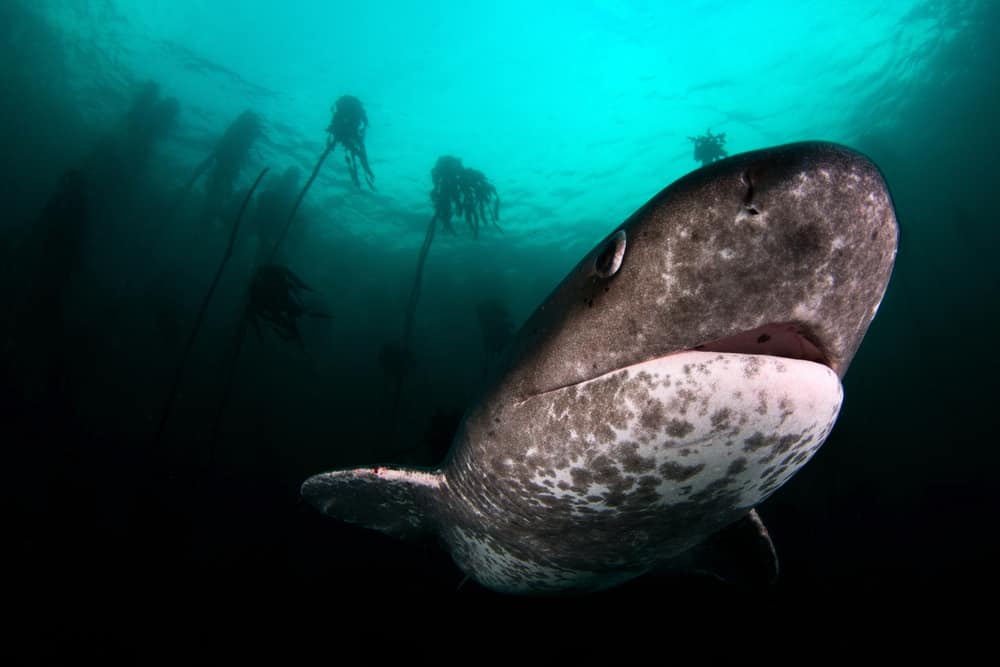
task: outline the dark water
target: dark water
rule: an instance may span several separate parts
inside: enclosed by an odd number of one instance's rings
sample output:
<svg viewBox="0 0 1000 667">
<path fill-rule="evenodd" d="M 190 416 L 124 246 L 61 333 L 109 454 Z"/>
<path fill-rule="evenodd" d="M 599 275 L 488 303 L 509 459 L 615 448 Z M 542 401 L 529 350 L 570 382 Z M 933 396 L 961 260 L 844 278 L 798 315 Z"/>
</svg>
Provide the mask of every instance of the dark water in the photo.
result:
<svg viewBox="0 0 1000 667">
<path fill-rule="evenodd" d="M 988 346 L 997 322 L 997 214 L 1000 83 L 996 3 L 917 3 L 895 15 L 830 15 L 804 31 L 793 15 L 773 33 L 776 43 L 803 52 L 797 66 L 775 61 L 780 51 L 732 60 L 680 40 L 670 51 L 650 51 L 660 18 L 655 9 L 593 5 L 552 9 L 547 28 L 525 33 L 523 48 L 498 46 L 477 18 L 455 8 L 435 7 L 458 27 L 446 57 L 430 46 L 407 55 L 399 26 L 383 25 L 370 39 L 330 40 L 328 81 L 318 79 L 317 37 L 284 16 L 255 56 L 219 16 L 178 32 L 192 6 L 144 12 L 142 3 L 27 3 L 0 3 L 0 200 L 0 377 L 7 553 L 23 620 L 41 634 L 116 635 L 87 613 L 94 600 L 105 600 L 133 619 L 172 609 L 208 635 L 238 611 L 300 609 L 320 594 L 339 610 L 375 600 L 391 611 L 419 600 L 459 604 L 478 599 L 512 608 L 552 603 L 504 600 L 469 581 L 434 544 L 410 545 L 323 518 L 298 499 L 300 481 L 321 470 L 379 460 L 430 466 L 441 457 L 496 348 L 584 252 L 650 195 L 695 166 L 687 135 L 725 130 L 733 153 L 800 138 L 838 140 L 871 155 L 890 183 L 902 232 L 895 273 L 877 317 L 845 380 L 846 402 L 835 431 L 812 462 L 759 509 L 780 554 L 782 575 L 765 600 L 882 599 L 991 589 L 997 555 L 996 356 Z M 322 150 L 330 103 L 351 90 L 363 98 L 370 120 L 367 147 L 378 190 L 353 184 L 340 148 L 325 162 L 279 255 L 310 287 L 305 307 L 330 317 L 302 317 L 300 342 L 248 327 L 231 366 L 251 275 Z M 400 341 L 420 242 L 432 212 L 429 171 L 438 155 L 459 152 L 498 187 L 503 232 L 483 228 L 477 240 L 458 218 L 454 237 L 439 231 L 427 263 L 395 428 L 391 416 L 396 387 L 388 344 Z M 748 596 L 699 577 L 647 577 L 574 603 L 596 611 L 624 603 Z M 244 196 L 262 167 L 272 168 L 248 205 L 238 239 L 179 382 L 170 417 L 156 434 L 174 373 Z M 236 147 L 229 174 L 210 165 L 190 189 L 184 186 L 246 107 L 259 114 L 249 151 Z M 726 34 L 742 18 L 703 3 L 696 12 Z M 589 39 L 609 49 L 592 67 L 581 61 Z M 374 30 L 377 20 L 353 8 L 356 30 Z M 691 76 L 683 85 L 662 74 L 667 62 Z M 545 41 L 535 70 L 518 59 Z M 580 50 L 569 70 L 560 43 Z"/>
</svg>

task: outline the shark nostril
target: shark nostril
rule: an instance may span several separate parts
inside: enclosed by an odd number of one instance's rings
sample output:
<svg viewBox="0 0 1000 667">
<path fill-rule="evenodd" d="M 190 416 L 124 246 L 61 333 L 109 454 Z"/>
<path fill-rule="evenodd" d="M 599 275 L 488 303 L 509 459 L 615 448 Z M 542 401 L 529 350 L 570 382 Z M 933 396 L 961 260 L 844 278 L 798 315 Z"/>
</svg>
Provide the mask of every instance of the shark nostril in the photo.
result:
<svg viewBox="0 0 1000 667">
<path fill-rule="evenodd" d="M 741 176 L 743 182 L 747 187 L 747 189 L 743 199 L 744 208 L 750 215 L 758 215 L 760 212 L 753 202 L 754 196 L 754 185 L 749 171 L 744 171 Z"/>
<path fill-rule="evenodd" d="M 613 276 L 619 269 L 622 263 L 623 258 L 626 245 L 626 234 L 624 230 L 618 230 L 609 240 L 596 258 L 594 268 L 596 273 L 601 277 L 607 278 Z"/>
</svg>

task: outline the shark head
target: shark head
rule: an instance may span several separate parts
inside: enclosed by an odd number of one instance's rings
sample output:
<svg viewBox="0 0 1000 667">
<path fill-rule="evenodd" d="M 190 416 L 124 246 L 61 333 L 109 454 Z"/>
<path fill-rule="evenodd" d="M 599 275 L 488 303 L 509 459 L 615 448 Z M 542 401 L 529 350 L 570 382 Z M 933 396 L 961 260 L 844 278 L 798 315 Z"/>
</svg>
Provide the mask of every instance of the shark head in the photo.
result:
<svg viewBox="0 0 1000 667">
<path fill-rule="evenodd" d="M 690 173 L 656 196 L 611 233 L 582 260 L 523 327 L 514 350 L 515 359 L 505 381 L 531 395 L 571 384 L 666 353 L 695 349 L 712 349 L 803 357 L 826 364 L 842 377 L 881 301 L 893 263 L 896 246 L 896 226 L 892 203 L 879 170 L 867 159 L 838 145 L 819 143 L 799 143 L 735 156 Z"/>
<path fill-rule="evenodd" d="M 486 586 L 505 592 L 592 590 L 613 586 L 700 547 L 728 527 L 748 522 L 767 538 L 753 509 L 805 464 L 830 433 L 842 404 L 842 379 L 884 295 L 897 249 L 897 226 L 891 199 L 880 172 L 867 158 L 834 143 L 799 143 L 734 156 L 691 173 L 659 193 L 589 252 L 524 324 L 511 347 L 502 373 L 467 414 L 446 462 L 435 471 L 372 466 L 315 475 L 303 484 L 303 495 L 325 513 L 403 537 L 437 532 L 461 568 Z"/>
</svg>

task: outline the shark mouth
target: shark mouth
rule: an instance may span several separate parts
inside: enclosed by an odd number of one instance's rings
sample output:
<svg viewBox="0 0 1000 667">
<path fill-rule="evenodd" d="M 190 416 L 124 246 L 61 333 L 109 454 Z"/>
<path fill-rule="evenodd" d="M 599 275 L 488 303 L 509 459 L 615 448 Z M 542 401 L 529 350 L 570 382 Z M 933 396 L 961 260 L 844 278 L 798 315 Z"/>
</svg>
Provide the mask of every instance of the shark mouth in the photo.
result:
<svg viewBox="0 0 1000 667">
<path fill-rule="evenodd" d="M 823 352 L 821 346 L 805 325 L 798 323 L 771 323 L 766 325 L 684 349 L 678 349 L 640 361 L 637 365 L 694 351 L 771 356 L 813 362 L 828 367 L 836 373 L 837 369 Z M 529 393 L 527 397 L 532 398 L 591 381 L 602 375 L 620 370 L 626 366 L 622 366 L 609 369 L 570 383 L 547 388 Z"/>
<path fill-rule="evenodd" d="M 826 356 L 808 332 L 800 325 L 792 323 L 772 323 L 757 328 L 695 346 L 693 349 L 699 351 L 766 355 L 810 361 L 832 367 Z"/>
</svg>

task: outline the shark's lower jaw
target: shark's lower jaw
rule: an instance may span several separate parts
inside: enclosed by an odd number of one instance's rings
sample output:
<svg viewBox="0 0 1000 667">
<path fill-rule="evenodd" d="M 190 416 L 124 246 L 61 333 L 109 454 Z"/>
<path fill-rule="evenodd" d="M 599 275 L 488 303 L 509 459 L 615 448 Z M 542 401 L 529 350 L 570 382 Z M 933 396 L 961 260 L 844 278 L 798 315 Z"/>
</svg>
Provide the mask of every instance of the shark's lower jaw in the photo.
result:
<svg viewBox="0 0 1000 667">
<path fill-rule="evenodd" d="M 737 520 L 779 488 L 809 460 L 831 432 L 842 402 L 842 387 L 836 372 L 821 363 L 762 354 L 685 350 L 621 368 L 590 380 L 508 404 L 499 424 L 489 414 L 473 416 L 473 428 L 482 419 L 513 434 L 505 457 L 492 459 L 491 479 L 516 480 L 517 488 L 537 489 L 530 502 L 515 504 L 518 531 L 502 535 L 449 534 L 445 538 L 460 565 L 488 587 L 513 592 L 601 588 L 621 582 L 623 553 L 639 572 L 687 550 L 704 537 Z M 480 487 L 481 468 L 468 475 L 465 465 L 447 470 L 450 487 L 465 489 L 471 484 L 494 506 L 504 506 L 511 498 Z M 532 528 L 554 524 L 575 526 L 571 534 Z M 592 556 L 586 573 L 574 564 L 584 549 Z M 545 553 L 544 564 L 532 563 L 528 553 Z"/>
<path fill-rule="evenodd" d="M 766 325 L 730 336 L 713 340 L 693 347 L 695 351 L 737 353 L 773 356 L 815 362 L 832 367 L 816 339 L 808 330 L 805 325 L 794 323 L 771 323 Z"/>
</svg>

